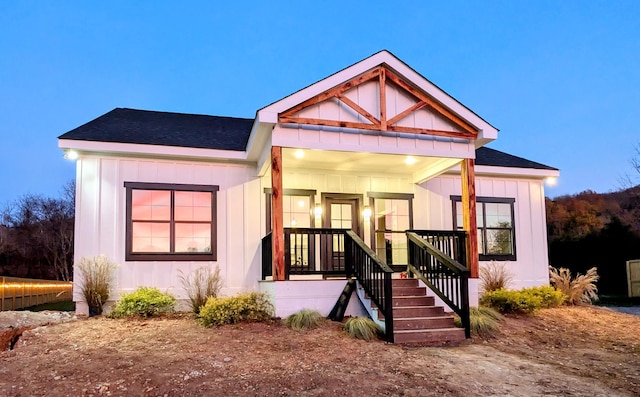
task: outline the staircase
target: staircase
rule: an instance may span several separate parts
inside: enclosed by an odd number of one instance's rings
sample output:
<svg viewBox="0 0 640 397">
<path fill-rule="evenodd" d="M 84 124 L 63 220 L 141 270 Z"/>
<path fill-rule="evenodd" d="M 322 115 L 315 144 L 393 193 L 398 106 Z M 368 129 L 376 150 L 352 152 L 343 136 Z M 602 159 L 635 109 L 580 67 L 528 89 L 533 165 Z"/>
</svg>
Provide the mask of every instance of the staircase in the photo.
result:
<svg viewBox="0 0 640 397">
<path fill-rule="evenodd" d="M 419 286 L 417 279 L 392 279 L 394 343 L 399 344 L 422 344 L 429 345 L 463 341 L 465 337 L 465 329 L 455 327 L 453 314 L 445 313 L 442 306 L 435 306 L 434 297 L 426 295 L 426 288 Z M 378 317 L 382 319 L 382 314 L 378 312 Z"/>
</svg>

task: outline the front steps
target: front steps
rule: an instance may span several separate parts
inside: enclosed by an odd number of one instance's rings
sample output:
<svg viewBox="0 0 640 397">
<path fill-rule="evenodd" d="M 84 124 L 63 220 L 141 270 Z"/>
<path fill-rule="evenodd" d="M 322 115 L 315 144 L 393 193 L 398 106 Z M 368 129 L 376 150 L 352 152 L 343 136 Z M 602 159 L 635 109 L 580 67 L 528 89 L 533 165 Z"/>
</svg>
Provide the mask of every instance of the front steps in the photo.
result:
<svg viewBox="0 0 640 397">
<path fill-rule="evenodd" d="M 426 287 L 420 287 L 417 279 L 392 279 L 393 303 L 394 343 L 399 344 L 435 345 L 462 341 L 466 338 L 464 329 L 455 327 L 453 314 L 445 313 L 442 306 L 435 306 L 434 297 L 426 296 Z M 378 318 L 383 319 L 382 315 L 378 313 Z"/>
</svg>

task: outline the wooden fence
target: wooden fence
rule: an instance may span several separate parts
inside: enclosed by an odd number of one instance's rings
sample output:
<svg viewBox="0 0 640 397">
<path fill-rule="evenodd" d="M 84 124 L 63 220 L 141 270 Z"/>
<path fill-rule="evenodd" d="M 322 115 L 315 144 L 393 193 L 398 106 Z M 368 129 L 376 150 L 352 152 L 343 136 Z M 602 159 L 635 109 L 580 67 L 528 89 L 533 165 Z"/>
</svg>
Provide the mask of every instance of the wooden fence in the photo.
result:
<svg viewBox="0 0 640 397">
<path fill-rule="evenodd" d="M 0 311 L 16 310 L 46 303 L 62 301 L 68 301 L 72 299 L 72 282 L 6 277 L 0 277 Z"/>
<path fill-rule="evenodd" d="M 628 289 L 629 297 L 640 297 L 640 259 L 638 260 L 633 260 L 627 261 L 627 271 Z"/>
</svg>

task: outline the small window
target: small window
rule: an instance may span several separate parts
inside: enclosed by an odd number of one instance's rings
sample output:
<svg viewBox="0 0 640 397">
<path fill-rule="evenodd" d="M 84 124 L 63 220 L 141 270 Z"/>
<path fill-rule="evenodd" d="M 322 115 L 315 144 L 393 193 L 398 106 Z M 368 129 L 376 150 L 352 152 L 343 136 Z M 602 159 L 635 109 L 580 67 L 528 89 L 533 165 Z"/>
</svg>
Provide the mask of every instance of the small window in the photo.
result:
<svg viewBox="0 0 640 397">
<path fill-rule="evenodd" d="M 481 261 L 492 260 L 516 260 L 515 228 L 514 223 L 514 206 L 515 200 L 511 198 L 502 198 L 478 197 L 476 200 L 476 217 L 478 232 L 479 258 Z M 454 221 L 454 230 L 463 230 L 461 196 L 450 196 L 453 203 Z"/>
<path fill-rule="evenodd" d="M 126 234 L 126 260 L 151 261 L 207 261 L 216 260 L 216 194 L 219 186 L 125 182 L 126 194 L 126 215 L 127 219 Z"/>
</svg>

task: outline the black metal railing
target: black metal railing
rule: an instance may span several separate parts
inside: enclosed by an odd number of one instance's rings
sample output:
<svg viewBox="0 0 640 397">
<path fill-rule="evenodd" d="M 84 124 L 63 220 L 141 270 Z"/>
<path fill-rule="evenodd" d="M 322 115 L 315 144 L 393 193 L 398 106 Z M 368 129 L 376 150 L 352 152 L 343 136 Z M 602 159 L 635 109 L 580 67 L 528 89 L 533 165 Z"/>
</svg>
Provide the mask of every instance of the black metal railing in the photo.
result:
<svg viewBox="0 0 640 397">
<path fill-rule="evenodd" d="M 466 337 L 470 338 L 469 300 L 468 281 L 470 270 L 431 243 L 428 238 L 424 238 L 414 232 L 407 231 L 409 264 L 408 269 L 410 274 L 419 278 L 455 312 L 460 316 Z"/>
<path fill-rule="evenodd" d="M 465 267 L 467 267 L 466 249 L 466 241 L 467 235 L 465 231 L 454 231 L 432 230 L 410 230 L 407 232 L 413 232 L 442 252 L 456 261 Z"/>
<path fill-rule="evenodd" d="M 389 342 L 393 342 L 393 325 L 392 284 L 391 277 L 393 270 L 381 261 L 371 249 L 362 240 L 357 234 L 350 230 L 345 232 L 345 248 L 346 262 L 347 266 L 346 271 L 347 276 L 355 276 L 362 286 L 365 291 L 376 305 L 384 317 L 386 338 Z"/>
<path fill-rule="evenodd" d="M 272 276 L 273 265 L 272 254 L 272 233 L 270 232 L 262 238 L 262 280 L 264 280 L 268 277 Z"/>
<path fill-rule="evenodd" d="M 286 277 L 291 274 L 298 275 L 318 274 L 327 275 L 345 275 L 346 271 L 345 254 L 345 234 L 348 229 L 314 228 L 284 228 L 285 273 Z"/>
</svg>

